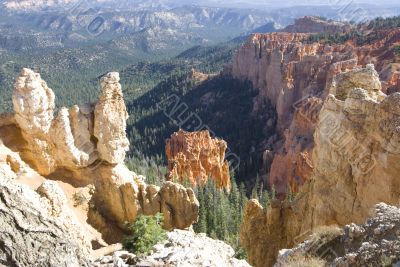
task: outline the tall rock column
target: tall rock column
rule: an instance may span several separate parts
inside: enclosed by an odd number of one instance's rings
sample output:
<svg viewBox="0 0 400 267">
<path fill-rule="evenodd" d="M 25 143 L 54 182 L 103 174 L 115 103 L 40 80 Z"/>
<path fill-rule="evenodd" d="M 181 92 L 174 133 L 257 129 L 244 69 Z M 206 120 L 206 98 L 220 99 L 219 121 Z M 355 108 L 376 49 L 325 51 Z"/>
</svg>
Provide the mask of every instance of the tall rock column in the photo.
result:
<svg viewBox="0 0 400 267">
<path fill-rule="evenodd" d="M 113 72 L 104 76 L 101 80 L 101 93 L 99 101 L 96 105 L 95 110 L 94 136 L 98 139 L 97 148 L 101 159 L 113 164 L 122 163 L 125 158 L 125 154 L 129 149 L 129 142 L 126 136 L 126 120 L 128 119 L 128 115 L 124 101 L 121 87 L 119 73 Z"/>
<path fill-rule="evenodd" d="M 52 124 L 54 108 L 55 108 L 55 97 L 53 92 L 47 85 L 45 81 L 41 79 L 40 75 L 29 69 L 24 68 L 16 80 L 15 87 L 12 98 L 14 109 L 16 113 L 15 118 L 22 131 L 23 136 L 30 146 L 29 152 L 25 152 L 25 159 L 31 162 L 40 173 L 44 174 L 48 174 L 52 172 L 55 164 L 54 160 L 51 154 L 52 147 L 51 143 L 47 142 L 49 130 Z"/>
</svg>

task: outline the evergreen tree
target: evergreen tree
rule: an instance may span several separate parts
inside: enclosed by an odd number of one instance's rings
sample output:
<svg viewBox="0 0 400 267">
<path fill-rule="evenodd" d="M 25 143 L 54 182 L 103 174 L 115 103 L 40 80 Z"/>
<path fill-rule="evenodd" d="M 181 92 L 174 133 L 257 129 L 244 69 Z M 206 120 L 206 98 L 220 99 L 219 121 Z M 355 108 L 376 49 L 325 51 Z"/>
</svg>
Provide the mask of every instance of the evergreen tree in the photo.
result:
<svg viewBox="0 0 400 267">
<path fill-rule="evenodd" d="M 256 179 L 254 186 L 252 190 L 251 197 L 253 199 L 257 199 L 258 201 L 259 197 L 258 192 L 259 192 L 260 186 L 260 181 L 258 173 Z"/>
</svg>

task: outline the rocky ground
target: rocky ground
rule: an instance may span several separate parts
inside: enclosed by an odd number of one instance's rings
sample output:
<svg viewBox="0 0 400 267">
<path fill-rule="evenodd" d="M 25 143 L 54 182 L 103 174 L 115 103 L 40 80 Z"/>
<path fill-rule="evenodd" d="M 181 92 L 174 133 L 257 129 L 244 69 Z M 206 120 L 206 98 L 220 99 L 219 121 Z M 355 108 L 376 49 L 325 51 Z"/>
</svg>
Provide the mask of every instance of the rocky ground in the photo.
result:
<svg viewBox="0 0 400 267">
<path fill-rule="evenodd" d="M 322 231 L 310 237 L 307 241 L 292 249 L 279 251 L 278 263 L 274 267 L 292 266 L 295 264 L 302 264 L 298 260 L 303 261 L 312 258 L 320 258 L 318 266 L 336 266 L 340 267 L 351 266 L 400 266 L 400 209 L 396 207 L 381 203 L 376 206 L 375 216 L 367 220 L 364 224 L 358 225 L 353 223 L 345 226 L 341 232 L 332 230 L 334 228 L 326 228 Z"/>
<path fill-rule="evenodd" d="M 217 266 L 215 267 L 225 266 L 246 267 L 251 266 L 245 261 L 234 258 L 235 251 L 228 245 L 221 241 L 211 239 L 204 234 L 197 234 L 192 231 L 179 230 L 175 230 L 168 233 L 168 240 L 162 243 L 155 245 L 151 255 L 143 257 L 139 257 L 126 251 L 118 251 L 110 255 L 104 256 L 93 263 L 92 267 L 112 267 L 116 266 L 120 267 L 137 266 Z"/>
</svg>

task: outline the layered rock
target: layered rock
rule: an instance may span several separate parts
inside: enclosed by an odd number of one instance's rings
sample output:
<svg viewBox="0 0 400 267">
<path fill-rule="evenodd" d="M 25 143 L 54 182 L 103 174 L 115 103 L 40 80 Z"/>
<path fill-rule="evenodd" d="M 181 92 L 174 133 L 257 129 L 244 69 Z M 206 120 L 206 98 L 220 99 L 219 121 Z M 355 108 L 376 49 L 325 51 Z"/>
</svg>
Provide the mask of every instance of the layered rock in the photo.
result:
<svg viewBox="0 0 400 267">
<path fill-rule="evenodd" d="M 358 223 L 365 221 L 374 205 L 381 202 L 397 206 L 400 195 L 398 174 L 400 170 L 398 163 L 400 156 L 400 132 L 398 131 L 400 116 L 398 109 L 400 105 L 400 93 L 395 93 L 387 96 L 380 91 L 381 85 L 373 65 L 369 65 L 363 69 L 357 69 L 340 74 L 335 77 L 333 84 L 320 112 L 314 136 L 315 144 L 313 151 L 314 169 L 310 179 L 302 186 L 293 202 L 276 203 L 265 209 L 253 201 L 247 205 L 241 232 L 241 241 L 248 253 L 250 263 L 256 266 L 269 266 L 273 264 L 279 248 L 290 247 L 303 240 L 314 230 L 320 226 L 329 225 L 337 225 L 342 226 L 353 222 Z"/>
<path fill-rule="evenodd" d="M 313 142 L 313 134 L 315 127 L 316 118 L 322 105 L 322 99 L 327 96 L 325 89 L 331 82 L 334 74 L 357 66 L 357 59 L 351 52 L 351 47 L 343 45 L 334 47 L 317 43 L 306 44 L 302 41 L 307 38 L 308 34 L 275 33 L 266 35 L 256 34 L 240 49 L 234 59 L 232 73 L 234 77 L 252 81 L 254 87 L 260 89 L 260 97 L 254 108 L 267 99 L 276 107 L 278 117 L 277 126 L 277 132 L 284 142 L 280 145 L 275 146 L 274 157 L 268 177 L 270 184 L 274 185 L 279 195 L 284 195 L 287 190 L 287 185 L 291 183 L 293 192 L 308 179 L 313 166 L 310 156 L 312 152 Z"/>
<path fill-rule="evenodd" d="M 58 114 L 54 115 L 54 94 L 38 74 L 28 69 L 23 69 L 16 82 L 13 97 L 15 115 L 2 116 L 0 123 L 0 140 L 7 146 L 20 153 L 22 159 L 18 160 L 7 156 L 7 161 L 15 172 L 19 172 L 23 166 L 28 165 L 38 172 L 33 180 L 31 177 L 21 179 L 30 184 L 37 184 L 39 180 L 50 179 L 65 183 L 65 189 L 57 188 L 55 183 L 48 181 L 38 188 L 39 193 L 48 198 L 49 212 L 57 219 L 71 218 L 62 192 L 68 190 L 74 192 L 79 188 L 90 193 L 83 201 L 87 207 L 79 212 L 96 229 L 101 233 L 104 240 L 110 243 L 117 242 L 125 235 L 126 223 L 133 222 L 139 213 L 150 215 L 160 212 L 164 213 L 166 229 L 187 228 L 197 221 L 199 204 L 192 190 L 175 183 L 168 182 L 159 187 L 147 185 L 142 177 L 132 172 L 123 164 L 129 144 L 125 131 L 128 116 L 124 102 L 118 73 L 110 73 L 101 78 L 101 93 L 98 104 L 76 106 L 60 109 Z M 73 219 L 70 224 L 75 224 Z"/>
<path fill-rule="evenodd" d="M 207 130 L 198 132 L 187 132 L 180 130 L 172 135 L 171 138 L 166 141 L 166 153 L 168 161 L 168 169 L 167 180 L 178 180 L 183 183 L 186 179 L 195 185 L 204 185 L 208 179 L 213 179 L 213 180 L 218 188 L 230 188 L 230 176 L 228 163 L 225 159 L 225 151 L 227 148 L 227 143 L 221 139 L 211 138 L 210 134 Z"/>
<path fill-rule="evenodd" d="M 280 197 L 284 196 L 290 186 L 292 191 L 296 192 L 304 182 L 308 180 L 315 166 L 311 156 L 314 145 L 313 137 L 317 120 L 323 102 L 328 95 L 332 83 L 332 79 L 335 75 L 374 62 L 382 82 L 382 91 L 386 93 L 392 93 L 399 90 L 398 67 L 392 52 L 394 44 L 400 40 L 400 32 L 397 28 L 377 33 L 381 38 L 371 44 L 358 46 L 351 40 L 344 44 L 310 43 L 306 41 L 310 33 L 288 33 L 284 32 L 267 34 L 254 34 L 245 45 L 240 48 L 234 59 L 231 72 L 234 77 L 245 80 L 250 80 L 261 93 L 253 108 L 258 109 L 267 98 L 274 105 L 278 114 L 277 131 L 280 140 L 266 149 L 273 150 L 274 156 L 268 175 L 268 182 L 276 188 Z"/>
<path fill-rule="evenodd" d="M 400 264 L 400 209 L 396 207 L 381 203 L 376 205 L 374 217 L 370 218 L 362 225 L 358 225 L 353 223 L 345 226 L 341 232 L 332 227 L 321 228 L 317 233 L 312 235 L 309 239 L 292 249 L 284 250 L 280 251 L 277 263 L 274 267 L 281 267 L 288 266 L 289 263 L 296 263 L 301 266 L 303 264 L 298 259 L 302 259 L 311 257 L 323 259 L 321 266 L 379 266 L 383 265 L 388 266 Z"/>
</svg>

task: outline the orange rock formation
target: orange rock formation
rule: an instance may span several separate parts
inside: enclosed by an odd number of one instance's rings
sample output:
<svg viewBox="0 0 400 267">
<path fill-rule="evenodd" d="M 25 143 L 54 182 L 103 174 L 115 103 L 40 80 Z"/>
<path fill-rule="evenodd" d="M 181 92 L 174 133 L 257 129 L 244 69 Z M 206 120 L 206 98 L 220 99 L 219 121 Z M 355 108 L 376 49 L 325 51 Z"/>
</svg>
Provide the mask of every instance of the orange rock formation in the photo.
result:
<svg viewBox="0 0 400 267">
<path fill-rule="evenodd" d="M 365 67 L 337 75 L 323 104 L 315 129 L 314 138 L 315 142 L 312 157 L 314 168 L 309 179 L 300 188 L 293 201 L 273 201 L 270 206 L 263 208 L 256 199 L 249 201 L 246 207 L 241 232 L 241 244 L 245 248 L 250 263 L 257 267 L 268 267 L 274 265 L 279 249 L 290 248 L 301 242 L 321 226 L 343 226 L 352 222 L 359 224 L 366 220 L 375 205 L 382 202 L 392 205 L 398 205 L 400 194 L 399 164 L 400 156 L 400 93 L 396 92 L 390 95 L 383 94 L 378 74 L 372 64 Z"/>
<path fill-rule="evenodd" d="M 274 148 L 274 158 L 268 176 L 269 183 L 274 185 L 279 195 L 283 197 L 288 190 L 287 185 L 291 186 L 292 191 L 297 192 L 299 187 L 309 178 L 314 166 L 311 157 L 314 145 L 315 124 L 318 118 L 323 101 L 327 96 L 332 79 L 335 75 L 370 63 L 374 63 L 382 81 L 382 91 L 386 93 L 400 91 L 400 68 L 393 53 L 393 46 L 399 43 L 400 37 L 400 29 L 378 32 L 383 37 L 371 45 L 357 46 L 351 41 L 344 44 L 331 45 L 322 43 L 310 43 L 304 42 L 310 34 L 304 33 L 288 33 L 254 34 L 245 45 L 241 47 L 234 59 L 232 66 L 232 75 L 236 78 L 252 81 L 254 87 L 260 90 L 259 103 L 255 103 L 255 108 L 262 105 L 263 101 L 268 98 L 275 107 L 278 115 L 277 130 L 281 140 Z"/>
<path fill-rule="evenodd" d="M 213 179 L 217 187 L 229 189 L 230 187 L 230 176 L 228 163 L 225 159 L 225 151 L 227 147 L 227 143 L 223 140 L 211 137 L 209 131 L 187 132 L 180 130 L 172 135 L 171 138 L 166 141 L 166 153 L 168 160 L 168 169 L 167 180 L 179 179 L 182 183 L 186 178 L 194 185 L 202 185 L 206 183 L 209 178 Z"/>
</svg>

